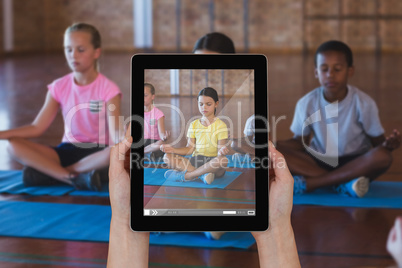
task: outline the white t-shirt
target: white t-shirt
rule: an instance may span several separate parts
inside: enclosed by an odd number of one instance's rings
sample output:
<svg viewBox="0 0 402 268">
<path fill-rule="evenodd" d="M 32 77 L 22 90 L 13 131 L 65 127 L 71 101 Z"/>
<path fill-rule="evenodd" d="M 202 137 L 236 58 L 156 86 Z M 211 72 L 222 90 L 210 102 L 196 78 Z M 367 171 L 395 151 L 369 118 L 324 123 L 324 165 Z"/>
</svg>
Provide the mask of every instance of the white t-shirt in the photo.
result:
<svg viewBox="0 0 402 268">
<path fill-rule="evenodd" d="M 290 128 L 295 136 L 307 136 L 313 132 L 313 137 L 309 147 L 316 152 L 323 154 L 329 157 L 334 157 L 361 154 L 366 152 L 372 147 L 369 137 L 376 137 L 383 134 L 384 130 L 380 122 L 378 109 L 373 99 L 365 93 L 353 86 L 348 85 L 348 92 L 346 98 L 339 102 L 330 103 L 324 98 L 323 87 L 317 88 L 307 94 L 299 100 L 296 106 L 293 121 Z"/>
<path fill-rule="evenodd" d="M 255 144 L 255 115 L 251 115 L 247 120 L 245 125 L 244 132 L 243 132 L 245 136 L 253 136 L 253 138 L 252 143 Z"/>
</svg>

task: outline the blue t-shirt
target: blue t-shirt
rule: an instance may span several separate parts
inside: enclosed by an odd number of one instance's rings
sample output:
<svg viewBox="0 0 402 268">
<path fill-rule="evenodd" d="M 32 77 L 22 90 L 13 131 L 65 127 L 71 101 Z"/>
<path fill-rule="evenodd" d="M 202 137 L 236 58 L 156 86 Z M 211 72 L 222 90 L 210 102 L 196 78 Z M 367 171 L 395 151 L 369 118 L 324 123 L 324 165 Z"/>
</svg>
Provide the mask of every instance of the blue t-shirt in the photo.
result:
<svg viewBox="0 0 402 268">
<path fill-rule="evenodd" d="M 365 93 L 353 86 L 348 85 L 348 90 L 347 95 L 342 101 L 330 103 L 324 98 L 324 87 L 317 88 L 307 94 L 299 100 L 296 106 L 293 121 L 290 128 L 295 136 L 307 136 L 313 132 L 313 137 L 310 144 L 310 149 L 306 148 L 310 152 L 317 155 L 324 154 L 328 157 L 335 157 L 360 154 L 367 152 L 371 147 L 370 137 L 376 137 L 384 134 L 384 130 L 380 122 L 378 109 L 373 99 Z"/>
</svg>

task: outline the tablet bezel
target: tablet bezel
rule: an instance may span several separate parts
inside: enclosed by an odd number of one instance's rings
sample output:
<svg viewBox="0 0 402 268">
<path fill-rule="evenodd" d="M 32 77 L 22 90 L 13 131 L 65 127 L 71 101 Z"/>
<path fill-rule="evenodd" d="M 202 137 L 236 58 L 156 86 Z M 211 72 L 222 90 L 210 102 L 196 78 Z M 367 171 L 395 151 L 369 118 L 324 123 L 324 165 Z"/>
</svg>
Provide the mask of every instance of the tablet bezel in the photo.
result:
<svg viewBox="0 0 402 268">
<path fill-rule="evenodd" d="M 268 199 L 268 167 L 261 168 L 257 163 L 255 179 L 256 198 L 255 207 L 255 216 L 148 216 L 144 216 L 144 171 L 136 165 L 132 165 L 130 170 L 131 186 L 131 195 L 130 199 L 131 205 L 130 225 L 133 231 L 257 231 L 265 231 L 268 227 L 268 210 L 269 206 Z M 131 114 L 136 118 L 142 118 L 142 122 L 136 122 L 143 125 L 143 94 L 144 74 L 146 69 L 254 69 L 254 100 L 255 114 L 263 116 L 268 120 L 267 97 L 267 60 L 264 55 L 254 54 L 221 54 L 217 55 L 183 54 L 135 54 L 131 60 Z M 266 133 L 256 131 L 255 138 L 256 144 L 268 144 L 268 132 L 267 125 L 256 119 L 255 124 L 256 129 L 267 129 Z M 143 140 L 143 131 L 137 131 L 139 126 L 133 125 L 131 129 L 133 141 Z M 256 156 L 267 159 L 268 155 L 268 145 L 263 148 L 256 148 Z M 144 156 L 143 147 L 135 149 L 131 147 L 131 152 Z"/>
</svg>

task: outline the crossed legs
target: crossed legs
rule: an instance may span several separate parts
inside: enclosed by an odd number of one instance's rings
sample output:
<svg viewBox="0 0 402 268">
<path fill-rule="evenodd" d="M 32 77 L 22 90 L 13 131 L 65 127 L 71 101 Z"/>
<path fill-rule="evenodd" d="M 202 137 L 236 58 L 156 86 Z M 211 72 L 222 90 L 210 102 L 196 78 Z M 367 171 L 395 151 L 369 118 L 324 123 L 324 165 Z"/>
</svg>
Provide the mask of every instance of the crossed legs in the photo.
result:
<svg viewBox="0 0 402 268">
<path fill-rule="evenodd" d="M 20 138 L 10 138 L 8 146 L 8 152 L 19 162 L 24 165 L 35 169 L 60 181 L 71 185 L 72 183 L 70 180 L 72 174 L 82 173 L 108 166 L 109 162 L 110 147 L 90 155 L 82 159 L 76 163 L 66 167 L 62 167 L 61 165 L 59 156 L 53 148 Z"/>
<path fill-rule="evenodd" d="M 306 180 L 306 188 L 308 192 L 321 187 L 336 185 L 347 182 L 358 177 L 363 176 L 367 177 L 372 181 L 385 172 L 390 166 L 392 162 L 392 155 L 389 150 L 382 146 L 378 146 L 370 150 L 364 154 L 357 157 L 343 165 L 332 170 L 326 169 L 318 164 L 316 160 L 311 155 L 307 153 L 302 145 L 296 140 L 291 139 L 286 141 L 278 141 L 277 148 L 285 157 L 290 170 L 293 175 L 302 175 Z"/>
<path fill-rule="evenodd" d="M 193 166 L 187 158 L 174 154 L 168 153 L 164 155 L 163 159 L 166 164 L 173 169 L 181 171 L 187 171 L 185 174 L 185 179 L 190 180 L 198 177 L 204 174 L 209 173 L 214 173 L 216 177 L 222 177 L 225 173 L 228 162 L 228 159 L 224 156 L 218 156 L 214 158 L 208 162 L 197 168 Z"/>
</svg>

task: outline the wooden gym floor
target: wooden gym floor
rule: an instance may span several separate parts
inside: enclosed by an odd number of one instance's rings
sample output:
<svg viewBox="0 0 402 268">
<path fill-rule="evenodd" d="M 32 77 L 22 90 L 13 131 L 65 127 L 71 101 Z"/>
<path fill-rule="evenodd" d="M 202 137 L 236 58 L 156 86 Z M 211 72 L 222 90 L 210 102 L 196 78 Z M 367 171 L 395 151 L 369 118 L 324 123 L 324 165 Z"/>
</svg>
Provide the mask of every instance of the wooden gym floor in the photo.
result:
<svg viewBox="0 0 402 268">
<path fill-rule="evenodd" d="M 303 267 L 385 267 L 394 263 L 385 248 L 387 236 L 396 216 L 402 214 L 401 209 L 344 208 L 340 207 L 294 206 L 292 218 L 300 259 Z M 40 109 L 47 91 L 46 85 L 55 79 L 69 72 L 62 53 L 46 55 L 28 55 L 7 57 L 0 60 L 0 131 L 30 123 Z M 106 266 L 107 250 L 107 243 L 98 243 L 7 237 L 0 237 L 0 267 L 102 267 Z M 275 122 L 276 131 L 270 133 L 273 140 L 290 138 L 292 134 L 289 130 L 296 102 L 303 95 L 318 85 L 313 74 L 313 55 L 274 55 L 266 54 L 269 62 L 269 105 L 271 124 Z M 374 98 L 379 108 L 382 123 L 387 133 L 391 132 L 394 127 L 402 131 L 402 114 L 399 109 L 402 98 L 401 84 L 402 55 L 384 55 L 376 57 L 372 54 L 355 55 L 356 74 L 350 83 L 362 89 Z M 190 248 L 150 246 L 150 267 L 258 267 L 258 258 L 256 245 L 247 250 Z M 125 96 L 129 96 L 130 82 L 129 71 L 131 53 L 104 53 L 101 63 L 102 72 L 117 83 Z M 17 200 L 31 202 L 44 202 L 86 204 L 109 204 L 108 198 L 67 196 L 55 197 L 0 194 L 0 200 Z M 63 131 L 62 117 L 59 115 L 46 134 L 34 140 L 41 143 L 52 145 L 59 144 Z M 394 153 L 394 162 L 390 169 L 379 180 L 402 181 L 402 149 Z M 0 170 L 20 169 L 23 167 L 11 159 L 6 150 L 6 141 L 0 141 Z M 123 98 L 123 115 L 129 116 L 129 98 Z M 181 97 L 177 100 L 187 101 L 189 97 Z"/>
</svg>

